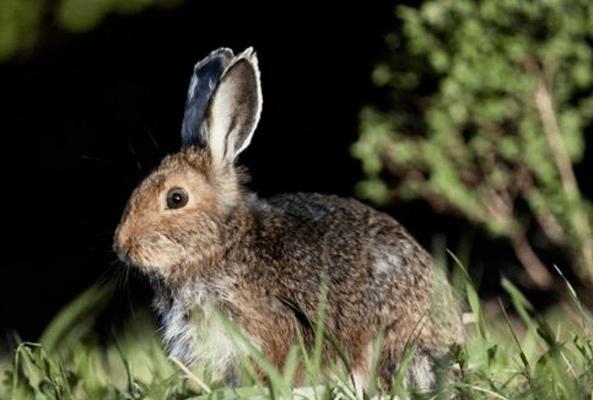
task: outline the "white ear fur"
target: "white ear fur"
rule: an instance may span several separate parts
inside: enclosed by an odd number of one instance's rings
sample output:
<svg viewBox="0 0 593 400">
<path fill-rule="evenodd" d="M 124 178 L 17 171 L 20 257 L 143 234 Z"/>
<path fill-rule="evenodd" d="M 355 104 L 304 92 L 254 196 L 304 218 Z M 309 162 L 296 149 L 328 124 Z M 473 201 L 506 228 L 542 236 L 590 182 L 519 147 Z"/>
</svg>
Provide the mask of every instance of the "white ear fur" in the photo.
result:
<svg viewBox="0 0 593 400">
<path fill-rule="evenodd" d="M 262 97 L 259 71 L 257 58 L 252 48 L 248 48 L 242 53 L 234 58 L 226 69 L 212 98 L 207 117 L 208 144 L 214 160 L 221 163 L 232 163 L 238 154 L 242 152 L 249 144 L 259 121 L 262 107 Z"/>
</svg>

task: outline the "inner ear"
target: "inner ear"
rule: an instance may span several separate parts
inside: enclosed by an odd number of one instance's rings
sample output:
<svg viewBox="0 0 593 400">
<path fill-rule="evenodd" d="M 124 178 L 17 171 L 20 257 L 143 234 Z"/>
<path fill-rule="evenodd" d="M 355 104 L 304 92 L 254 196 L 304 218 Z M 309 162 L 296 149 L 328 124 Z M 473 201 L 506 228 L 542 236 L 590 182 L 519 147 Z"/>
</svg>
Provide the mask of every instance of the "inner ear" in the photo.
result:
<svg viewBox="0 0 593 400">
<path fill-rule="evenodd" d="M 209 146 L 215 160 L 232 162 L 249 144 L 260 117 L 262 100 L 257 60 L 252 53 L 244 53 L 235 60 L 224 74 L 218 87 L 211 101 L 207 119 Z"/>
</svg>

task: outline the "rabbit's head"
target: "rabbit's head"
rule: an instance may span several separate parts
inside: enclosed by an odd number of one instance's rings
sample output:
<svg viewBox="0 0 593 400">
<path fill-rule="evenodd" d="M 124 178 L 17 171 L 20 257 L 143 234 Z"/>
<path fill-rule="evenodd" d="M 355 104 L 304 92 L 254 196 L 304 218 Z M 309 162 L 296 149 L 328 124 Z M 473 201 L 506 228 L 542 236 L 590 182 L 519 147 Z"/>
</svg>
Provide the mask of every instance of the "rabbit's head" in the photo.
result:
<svg viewBox="0 0 593 400">
<path fill-rule="evenodd" d="M 255 53 L 250 48 L 236 57 L 230 49 L 218 49 L 195 66 L 188 93 L 182 128 L 182 147 L 179 152 L 164 158 L 159 167 L 147 177 L 136 189 L 129 200 L 115 235 L 114 248 L 120 259 L 141 269 L 147 273 L 166 278 L 177 270 L 206 261 L 221 249 L 221 229 L 233 212 L 241 197 L 240 173 L 234 168 L 234 160 L 249 144 L 259 119 L 262 103 L 258 65 Z"/>
</svg>

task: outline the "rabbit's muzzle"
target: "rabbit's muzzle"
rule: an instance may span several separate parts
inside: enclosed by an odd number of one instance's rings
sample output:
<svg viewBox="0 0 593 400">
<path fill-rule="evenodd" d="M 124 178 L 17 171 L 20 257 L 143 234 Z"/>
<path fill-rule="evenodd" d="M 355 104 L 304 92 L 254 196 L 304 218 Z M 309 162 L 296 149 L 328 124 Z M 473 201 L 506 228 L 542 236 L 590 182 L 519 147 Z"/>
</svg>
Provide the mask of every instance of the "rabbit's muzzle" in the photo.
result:
<svg viewBox="0 0 593 400">
<path fill-rule="evenodd" d="M 113 249 L 123 263 L 136 267 L 146 273 L 151 273 L 156 272 L 160 274 L 164 274 L 174 266 L 181 263 L 186 252 L 183 246 L 165 233 L 161 232 L 150 231 L 141 233 L 142 229 L 137 229 L 129 223 L 122 222 L 116 230 L 114 240 Z"/>
<path fill-rule="evenodd" d="M 117 228 L 115 232 L 113 244 L 113 250 L 117 255 L 120 261 L 125 264 L 130 265 L 134 264 L 130 257 L 131 247 L 131 237 L 128 232 L 129 230 L 126 225 L 120 224 Z"/>
<path fill-rule="evenodd" d="M 128 265 L 142 268 L 143 260 L 142 254 L 143 254 L 140 238 L 129 222 L 123 221 L 116 229 L 114 237 L 113 249 L 120 261 Z"/>
</svg>

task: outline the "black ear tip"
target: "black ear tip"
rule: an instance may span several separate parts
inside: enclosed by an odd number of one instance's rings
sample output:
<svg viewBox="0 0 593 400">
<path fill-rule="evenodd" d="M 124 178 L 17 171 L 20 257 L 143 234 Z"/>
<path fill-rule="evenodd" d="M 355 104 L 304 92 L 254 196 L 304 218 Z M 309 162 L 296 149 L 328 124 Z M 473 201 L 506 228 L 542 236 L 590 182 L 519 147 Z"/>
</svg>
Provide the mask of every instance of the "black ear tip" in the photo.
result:
<svg viewBox="0 0 593 400">
<path fill-rule="evenodd" d="M 218 54 L 223 53 L 227 54 L 234 55 L 234 53 L 232 49 L 227 47 L 219 47 L 211 52 L 211 53 Z"/>
<path fill-rule="evenodd" d="M 222 47 L 217 49 L 213 51 L 207 56 L 201 60 L 197 62 L 194 68 L 194 74 L 199 74 L 199 71 L 209 67 L 209 65 L 222 65 L 224 70 L 234 57 L 234 53 L 231 49 Z"/>
<path fill-rule="evenodd" d="M 202 143 L 203 141 L 201 130 L 202 123 L 205 116 L 210 99 L 223 73 L 234 58 L 234 54 L 232 50 L 228 48 L 221 47 L 213 51 L 206 57 L 198 62 L 194 67 L 193 74 L 188 91 L 184 117 L 182 125 L 182 140 L 185 145 L 189 144 L 193 145 Z"/>
<path fill-rule="evenodd" d="M 234 53 L 232 49 L 225 47 L 221 47 L 211 52 L 213 53 L 226 56 L 234 57 Z"/>
</svg>

